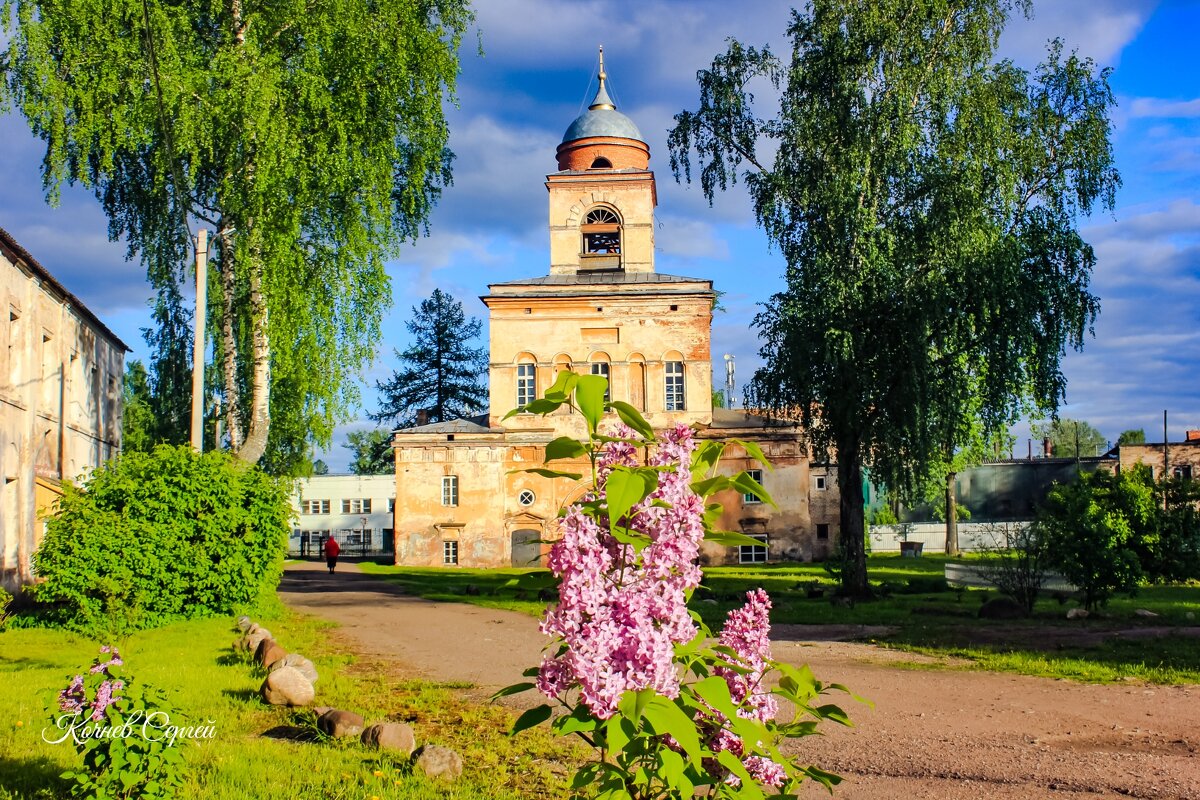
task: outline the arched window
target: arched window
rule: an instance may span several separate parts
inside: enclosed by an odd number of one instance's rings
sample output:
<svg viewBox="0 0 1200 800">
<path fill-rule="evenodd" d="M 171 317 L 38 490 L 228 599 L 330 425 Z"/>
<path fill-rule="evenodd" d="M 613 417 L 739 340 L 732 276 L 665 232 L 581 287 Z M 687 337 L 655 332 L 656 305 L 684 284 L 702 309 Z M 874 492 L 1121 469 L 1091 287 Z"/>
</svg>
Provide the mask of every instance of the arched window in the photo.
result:
<svg viewBox="0 0 1200 800">
<path fill-rule="evenodd" d="M 590 359 L 590 373 L 593 375 L 598 375 L 604 378 L 608 383 L 605 390 L 604 401 L 607 402 L 611 401 L 611 385 L 610 364 L 608 356 L 602 352 L 597 352 L 592 355 Z"/>
<path fill-rule="evenodd" d="M 590 169 L 612 169 L 612 164 L 610 160 L 604 157 L 597 157 L 592 163 Z"/>
<path fill-rule="evenodd" d="M 629 402 L 640 411 L 646 411 L 646 366 L 644 357 L 640 354 L 630 354 L 628 361 Z"/>
<path fill-rule="evenodd" d="M 529 356 L 523 356 L 518 360 L 516 377 L 517 407 L 528 405 L 536 398 L 536 364 L 533 358 Z"/>
<path fill-rule="evenodd" d="M 581 227 L 582 239 L 582 267 L 588 269 L 615 269 L 621 267 L 620 255 L 621 251 L 621 219 L 614 210 L 603 207 L 597 207 L 588 212 Z"/>
<path fill-rule="evenodd" d="M 664 406 L 666 411 L 682 411 L 686 409 L 685 386 L 685 374 L 684 363 L 680 354 L 676 352 L 666 354 L 664 361 Z"/>
</svg>

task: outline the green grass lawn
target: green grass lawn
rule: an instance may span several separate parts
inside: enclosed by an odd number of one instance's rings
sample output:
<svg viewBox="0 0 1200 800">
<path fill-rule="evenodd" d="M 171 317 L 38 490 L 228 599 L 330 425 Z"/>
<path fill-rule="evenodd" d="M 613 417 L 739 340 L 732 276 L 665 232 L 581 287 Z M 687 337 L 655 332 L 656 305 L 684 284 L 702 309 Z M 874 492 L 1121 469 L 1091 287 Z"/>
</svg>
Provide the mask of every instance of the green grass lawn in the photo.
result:
<svg viewBox="0 0 1200 800">
<path fill-rule="evenodd" d="M 506 736 L 513 714 L 500 706 L 472 704 L 461 698 L 461 687 L 405 680 L 390 673 L 386 664 L 359 662 L 332 643 L 328 626 L 311 619 L 292 615 L 264 622 L 287 649 L 310 656 L 320 672 L 316 703 L 361 713 L 368 721 L 406 721 L 414 727 L 419 742 L 452 746 L 464 757 L 463 779 L 447 787 L 413 774 L 406 758 L 380 755 L 349 742 L 302 742 L 266 737 L 264 733 L 280 726 L 312 726 L 312 712 L 264 706 L 255 694 L 264 676 L 254 666 L 230 655 L 235 633 L 226 619 L 191 621 L 137 634 L 117 643 L 126 661 L 125 674 L 166 689 L 180 714 L 193 725 L 211 720 L 215 738 L 187 745 L 188 780 L 181 797 L 238 800 L 249 798 L 388 798 L 394 800 L 524 798 L 558 798 L 564 794 L 564 776 L 574 767 L 565 762 L 581 753 L 543 730 L 530 730 L 514 741 Z M 0 800 L 60 797 L 64 784 L 56 776 L 78 764 L 72 747 L 43 743 L 40 730 L 48 723 L 47 704 L 75 673 L 88 669 L 100 643 L 54 629 L 0 631 L 0 758 Z"/>
<path fill-rule="evenodd" d="M 872 583 L 887 590 L 886 597 L 846 607 L 829 602 L 836 580 L 819 564 L 782 564 L 706 568 L 692 605 L 710 627 L 717 628 L 749 588 L 764 587 L 774 599 L 773 624 L 889 626 L 894 632 L 873 637 L 882 646 L 967 659 L 975 668 L 1095 682 L 1109 682 L 1132 678 L 1155 683 L 1200 684 L 1200 638 L 1178 634 L 1140 637 L 1149 628 L 1191 627 L 1200 624 L 1200 585 L 1143 587 L 1134 597 L 1119 596 L 1086 621 L 1069 621 L 1064 617 L 1074 601 L 1046 593 L 1029 619 L 1003 622 L 978 619 L 979 606 L 999 593 L 983 589 L 949 590 L 941 580 L 948 559 L 940 554 L 908 559 L 889 554 L 868 557 L 868 572 Z M 547 604 L 536 599 L 537 592 L 514 587 L 515 578 L 544 571 L 521 569 L 477 570 L 453 568 L 404 568 L 364 564 L 363 570 L 399 584 L 412 594 L 433 599 L 458 601 L 540 615 Z M 1160 615 L 1149 620 L 1135 614 L 1141 608 Z"/>
</svg>

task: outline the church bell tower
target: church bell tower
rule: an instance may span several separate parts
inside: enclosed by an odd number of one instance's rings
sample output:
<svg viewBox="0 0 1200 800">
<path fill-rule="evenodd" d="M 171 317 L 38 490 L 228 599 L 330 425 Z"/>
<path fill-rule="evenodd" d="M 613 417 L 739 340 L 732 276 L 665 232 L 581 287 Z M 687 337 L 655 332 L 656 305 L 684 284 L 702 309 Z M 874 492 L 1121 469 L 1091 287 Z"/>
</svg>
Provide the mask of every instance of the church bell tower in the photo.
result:
<svg viewBox="0 0 1200 800">
<path fill-rule="evenodd" d="M 654 273 L 653 215 L 656 199 L 654 174 L 648 169 L 650 150 L 635 124 L 617 109 L 607 90 L 602 47 L 600 51 L 599 88 L 589 108 L 572 122 L 556 152 L 559 171 L 547 176 L 549 195 L 550 273 L 556 275 L 605 272 Z"/>
</svg>

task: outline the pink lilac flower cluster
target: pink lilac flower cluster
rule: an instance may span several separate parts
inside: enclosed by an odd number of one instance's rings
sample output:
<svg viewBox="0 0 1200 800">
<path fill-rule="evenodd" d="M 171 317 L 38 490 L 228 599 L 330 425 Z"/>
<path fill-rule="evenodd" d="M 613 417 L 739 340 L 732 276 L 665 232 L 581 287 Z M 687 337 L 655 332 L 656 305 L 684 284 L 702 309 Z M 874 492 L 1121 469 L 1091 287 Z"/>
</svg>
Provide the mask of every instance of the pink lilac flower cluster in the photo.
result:
<svg viewBox="0 0 1200 800">
<path fill-rule="evenodd" d="M 104 680 L 97 689 L 96 696 L 91 706 L 92 710 L 91 719 L 96 722 L 104 718 L 107 708 L 122 699 L 115 693 L 124 688 L 124 682 L 119 680 Z"/>
<path fill-rule="evenodd" d="M 105 662 L 101 662 L 98 656 L 95 664 L 90 668 L 90 672 L 94 674 L 105 671 L 114 666 L 120 666 L 124 663 L 117 649 L 106 645 L 100 648 L 100 654 L 111 654 L 111 658 Z"/>
<path fill-rule="evenodd" d="M 58 694 L 59 706 L 62 711 L 69 713 L 80 713 L 86 701 L 86 695 L 84 687 L 84 676 L 76 675 L 69 686 Z"/>
<path fill-rule="evenodd" d="M 744 607 L 730 611 L 719 637 L 719 643 L 733 651 L 735 660 L 741 670 L 720 666 L 714 667 L 714 673 L 725 679 L 740 717 L 766 723 L 774 719 L 778 709 L 776 698 L 762 684 L 771 659 L 769 613 L 772 606 L 769 596 L 762 588 L 747 593 L 747 601 Z M 743 757 L 743 763 L 750 775 L 762 786 L 780 787 L 787 778 L 783 767 L 769 759 L 757 756 Z M 743 753 L 743 742 L 723 727 L 715 727 L 710 743 L 714 751 L 728 750 L 741 757 Z M 722 720 L 721 714 L 713 711 L 714 723 L 718 726 Z M 727 781 L 738 784 L 737 776 L 729 775 Z"/>
<path fill-rule="evenodd" d="M 103 718 L 108 707 L 120 701 L 121 697 L 115 694 L 125 688 L 124 681 L 113 679 L 108 669 L 115 666 L 121 666 L 123 662 L 117 649 L 104 645 L 100 651 L 102 655 L 112 655 L 107 661 L 101 661 L 99 657 L 89 671 L 89 675 L 104 672 L 107 677 L 98 686 L 94 700 L 88 704 L 84 675 L 76 675 L 69 686 L 58 694 L 59 707 L 62 711 L 73 714 L 81 713 L 85 708 L 90 709 L 90 719 L 97 722 Z"/>
<path fill-rule="evenodd" d="M 671 699 L 679 695 L 679 678 L 674 662 L 674 645 L 692 640 L 698 631 L 686 608 L 686 597 L 700 582 L 700 569 L 695 563 L 703 536 L 704 501 L 691 490 L 690 460 L 695 445 L 690 428 L 680 425 L 668 431 L 649 464 L 661 467 L 657 489 L 618 523 L 649 537 L 650 543 L 640 552 L 618 542 L 602 524 L 576 506 L 570 508 L 561 522 L 562 537 L 551 550 L 547 566 L 561 579 L 559 604 L 547 612 L 540 629 L 564 644 L 558 655 L 545 657 L 536 684 L 547 697 L 560 698 L 576 686 L 584 703 L 600 720 L 612 717 L 624 692 L 649 688 Z M 636 447 L 628 442 L 605 442 L 597 459 L 598 491 L 603 495 L 605 483 L 615 466 L 636 467 Z M 615 438 L 632 439 L 636 434 L 622 425 L 615 431 Z M 653 506 L 655 500 L 665 501 L 668 506 Z"/>
</svg>

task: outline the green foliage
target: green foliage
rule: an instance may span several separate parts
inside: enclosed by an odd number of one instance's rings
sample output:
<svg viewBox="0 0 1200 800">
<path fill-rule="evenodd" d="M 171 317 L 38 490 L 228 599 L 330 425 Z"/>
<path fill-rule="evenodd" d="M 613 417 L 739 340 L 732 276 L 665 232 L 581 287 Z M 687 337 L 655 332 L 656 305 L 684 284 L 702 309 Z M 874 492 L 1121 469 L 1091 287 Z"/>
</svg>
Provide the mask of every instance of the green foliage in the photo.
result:
<svg viewBox="0 0 1200 800">
<path fill-rule="evenodd" d="M 316 459 L 312 464 L 312 475 L 325 475 L 329 474 L 329 469 L 327 464 L 321 459 Z"/>
<path fill-rule="evenodd" d="M 1088 457 L 1101 455 L 1109 449 L 1108 441 L 1100 431 L 1086 422 L 1063 417 L 1031 426 L 1031 432 L 1038 439 L 1050 438 L 1053 457 L 1062 458 Z"/>
<path fill-rule="evenodd" d="M 89 701 L 95 699 L 105 683 L 116 701 L 93 714 L 90 706 L 68 714 L 58 703 L 58 696 L 50 703 L 50 740 L 61 736 L 83 756 L 83 769 L 64 773 L 60 776 L 69 782 L 69 796 L 89 800 L 163 800 L 177 795 L 184 782 L 184 749 L 189 739 L 176 737 L 170 727 L 183 728 L 184 720 L 169 704 L 164 692 L 124 674 L 119 662 L 106 664 L 107 656 L 101 656 L 83 680 L 83 696 Z M 95 734 L 87 737 L 90 728 Z"/>
<path fill-rule="evenodd" d="M 1046 548 L 1049 563 L 1082 592 L 1085 606 L 1090 609 L 1105 604 L 1113 592 L 1133 592 L 1145 575 L 1140 554 L 1153 549 L 1157 543 L 1155 491 L 1149 471 L 1143 467 L 1115 474 L 1104 470 L 1080 474 L 1078 482 L 1056 486 L 1051 490 L 1035 524 Z"/>
<path fill-rule="evenodd" d="M 477 318 L 466 318 L 461 302 L 436 288 L 431 296 L 412 309 L 413 317 L 405 324 L 415 341 L 404 352 L 395 351 L 404 367 L 385 382 L 377 382 L 376 387 L 381 394 L 380 412 L 367 415 L 377 422 L 389 421 L 402 428 L 416 426 L 418 412 L 425 411 L 428 423 L 443 422 L 476 414 L 487 404 L 487 390 L 480 377 L 487 374 L 487 349 L 469 346 L 481 334 L 482 324 Z"/>
<path fill-rule="evenodd" d="M 869 526 L 893 526 L 899 524 L 900 521 L 893 508 L 891 503 L 885 498 L 884 502 L 872 512 L 868 522 Z"/>
<path fill-rule="evenodd" d="M 347 434 L 347 444 L 344 446 L 352 451 L 353 457 L 349 467 L 351 473 L 359 475 L 376 475 L 393 474 L 395 470 L 395 458 L 392 448 L 392 432 L 388 429 L 382 428 L 373 430 L 351 432 Z"/>
<path fill-rule="evenodd" d="M 4 631 L 9 614 L 9 606 L 13 600 L 13 596 L 2 586 L 0 586 L 0 631 Z"/>
<path fill-rule="evenodd" d="M 1146 435 L 1144 429 L 1131 429 L 1123 431 L 1119 436 L 1117 441 L 1117 445 L 1136 444 L 1144 444 L 1146 441 Z"/>
<path fill-rule="evenodd" d="M 1200 482 L 1195 480 L 1172 478 L 1157 483 L 1157 494 L 1163 498 L 1163 508 L 1154 507 L 1158 518 L 1156 541 L 1141 553 L 1143 568 L 1149 580 L 1162 583 L 1200 580 Z"/>
<path fill-rule="evenodd" d="M 161 445 L 149 453 L 130 453 L 97 469 L 82 488 L 67 484 L 58 514 L 48 521 L 45 539 L 33 559 L 42 582 L 35 589 L 36 600 L 51 607 L 53 619 L 74 629 L 115 632 L 157 625 L 174 618 L 224 614 L 270 601 L 280 578 L 289 528 L 289 485 L 218 451 L 198 455 L 189 448 Z"/>
<path fill-rule="evenodd" d="M 123 411 L 122 448 L 124 452 L 149 452 L 157 442 L 157 423 L 153 409 L 154 399 L 146 369 L 140 360 L 133 360 L 127 364 L 123 382 Z"/>
<path fill-rule="evenodd" d="M 445 105 L 454 98 L 460 39 L 473 17 L 463 1 L 340 0 L 324 3 L 206 4 L 145 0 L 10 0 L 4 3 L 1 106 L 15 106 L 47 145 L 42 174 L 52 201 L 64 180 L 93 189 L 108 216 L 112 237 L 124 237 L 146 265 L 153 285 L 166 291 L 180 282 L 190 246 L 185 224 L 215 228 L 208 297 L 232 448 L 253 463 L 266 451 L 270 429 L 298 416 L 286 433 L 327 445 L 334 425 L 357 398 L 354 377 L 373 357 L 391 290 L 383 262 L 421 232 L 451 172 Z M 285 454 L 300 449 L 278 442 Z"/>
<path fill-rule="evenodd" d="M 142 329 L 142 335 L 151 349 L 149 373 L 152 396 L 151 404 L 155 419 L 155 444 L 161 443 L 177 445 L 190 443 L 191 434 L 193 313 L 185 306 L 177 284 L 160 287 L 152 316 L 155 327 Z"/>
<path fill-rule="evenodd" d="M 1080 348 L 1100 306 L 1088 286 L 1096 256 L 1077 231 L 1078 220 L 1098 206 L 1111 209 L 1119 181 L 1110 144 L 1112 95 L 1105 71 L 1052 43 L 1045 62 L 1032 73 L 995 58 L 998 39 L 1013 9 L 1029 10 L 1024 0 L 878 0 L 814 0 L 791 18 L 791 62 L 735 41 L 699 75 L 699 108 L 679 114 L 668 139 L 675 176 L 691 180 L 693 157 L 707 198 L 742 179 L 760 224 L 786 260 L 786 289 L 772 298 L 756 319 L 764 363 L 746 391 L 758 406 L 797 413 L 816 455 L 836 453 L 842 497 L 841 538 L 850 544 L 846 588 L 855 594 L 867 591 L 865 550 L 857 544 L 862 523 L 861 473 L 864 466 L 886 486 L 907 495 L 941 455 L 958 451 L 976 427 L 990 435 L 1030 409 L 1054 410 L 1065 389 L 1059 362 L 1066 347 Z M 754 106 L 756 96 L 780 99 L 777 113 L 761 116 Z"/>
</svg>

